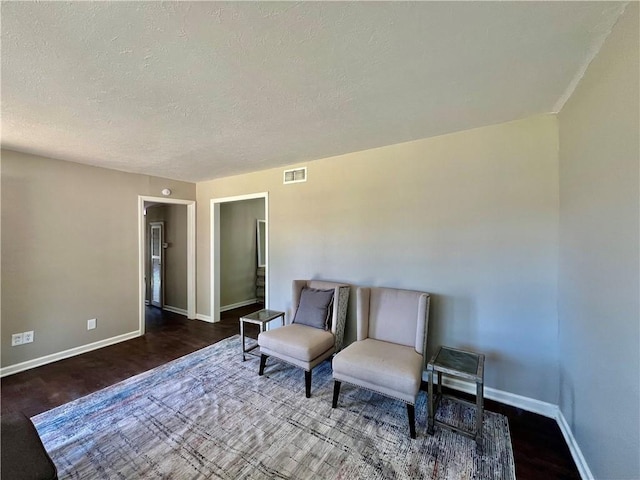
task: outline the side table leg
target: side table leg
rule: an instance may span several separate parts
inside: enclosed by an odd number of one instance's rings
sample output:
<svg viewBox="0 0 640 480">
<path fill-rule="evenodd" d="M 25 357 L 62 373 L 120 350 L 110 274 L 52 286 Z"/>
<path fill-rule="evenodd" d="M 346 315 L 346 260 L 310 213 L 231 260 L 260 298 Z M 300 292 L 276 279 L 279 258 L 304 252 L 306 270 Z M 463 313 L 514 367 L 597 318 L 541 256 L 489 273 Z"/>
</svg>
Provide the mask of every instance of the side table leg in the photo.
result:
<svg viewBox="0 0 640 480">
<path fill-rule="evenodd" d="M 259 333 L 261 333 L 269 330 L 268 323 L 262 323 L 261 325 L 260 323 Z M 258 345 L 256 348 L 258 353 L 259 354 L 261 355 L 260 349 Z"/>
<path fill-rule="evenodd" d="M 427 433 L 433 435 L 434 433 L 434 395 L 433 380 L 434 372 L 429 370 L 428 375 L 429 376 L 428 383 L 428 424 Z"/>
<path fill-rule="evenodd" d="M 245 355 L 245 340 L 244 327 L 244 323 L 241 319 L 240 322 L 240 337 L 241 343 L 242 359 L 243 363 L 246 360 Z"/>
<path fill-rule="evenodd" d="M 476 434 L 475 436 L 477 449 L 482 452 L 483 444 L 483 424 L 484 410 L 483 387 L 483 382 L 477 382 L 476 387 L 476 417 Z"/>
</svg>

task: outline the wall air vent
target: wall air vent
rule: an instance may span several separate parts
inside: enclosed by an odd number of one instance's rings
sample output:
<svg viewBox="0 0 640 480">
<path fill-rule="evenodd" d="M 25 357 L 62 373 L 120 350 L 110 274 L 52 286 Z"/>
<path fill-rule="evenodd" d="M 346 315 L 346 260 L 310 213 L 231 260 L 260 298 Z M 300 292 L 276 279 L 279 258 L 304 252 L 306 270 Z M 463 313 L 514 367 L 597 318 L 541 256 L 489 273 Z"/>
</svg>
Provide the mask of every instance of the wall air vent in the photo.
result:
<svg viewBox="0 0 640 480">
<path fill-rule="evenodd" d="M 283 183 L 285 184 L 305 182 L 307 181 L 307 167 L 303 167 L 284 171 L 284 179 Z"/>
</svg>

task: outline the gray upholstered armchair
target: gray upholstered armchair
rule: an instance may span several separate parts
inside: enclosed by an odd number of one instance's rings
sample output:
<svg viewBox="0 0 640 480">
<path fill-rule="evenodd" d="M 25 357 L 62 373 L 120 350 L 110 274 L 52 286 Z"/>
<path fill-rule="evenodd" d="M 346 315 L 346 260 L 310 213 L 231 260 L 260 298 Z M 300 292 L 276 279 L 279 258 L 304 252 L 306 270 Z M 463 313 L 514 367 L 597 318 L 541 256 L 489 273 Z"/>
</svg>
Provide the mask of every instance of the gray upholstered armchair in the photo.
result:
<svg viewBox="0 0 640 480">
<path fill-rule="evenodd" d="M 336 409 L 342 382 L 365 388 L 402 401 L 406 403 L 411 437 L 415 439 L 415 402 L 420 388 L 423 370 L 430 299 L 429 294 L 423 292 L 385 288 L 357 288 L 357 341 L 342 350 L 333 360 L 334 393 L 332 406 Z"/>
<path fill-rule="evenodd" d="M 320 363 L 342 348 L 350 286 L 345 284 L 312 280 L 294 280 L 293 285 L 293 308 L 292 323 L 282 327 L 260 333 L 257 339 L 261 352 L 259 375 L 263 375 L 267 358 L 271 356 L 290 364 L 302 368 L 305 372 L 305 394 L 309 399 L 311 390 L 312 369 Z"/>
</svg>

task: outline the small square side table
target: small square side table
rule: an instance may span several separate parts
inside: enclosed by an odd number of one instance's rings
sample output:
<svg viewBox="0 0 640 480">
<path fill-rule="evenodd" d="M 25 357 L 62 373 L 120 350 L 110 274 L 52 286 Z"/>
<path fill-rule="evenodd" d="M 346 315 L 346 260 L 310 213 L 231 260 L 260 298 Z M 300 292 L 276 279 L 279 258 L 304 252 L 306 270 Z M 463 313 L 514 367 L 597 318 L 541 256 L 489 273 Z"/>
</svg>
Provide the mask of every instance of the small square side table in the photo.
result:
<svg viewBox="0 0 640 480">
<path fill-rule="evenodd" d="M 284 326 L 284 312 L 264 309 L 239 317 L 242 357 L 242 361 L 246 361 L 246 353 L 257 356 L 261 355 L 257 352 L 253 351 L 258 348 L 258 344 L 256 343 L 247 347 L 245 340 L 245 331 L 244 329 L 245 323 L 255 324 L 260 327 L 260 332 L 264 332 L 267 328 L 267 324 L 273 320 L 281 317 L 282 326 Z"/>
<path fill-rule="evenodd" d="M 482 428 L 484 412 L 483 386 L 484 380 L 484 365 L 485 355 L 461 350 L 443 346 L 441 346 L 428 364 L 427 369 L 429 381 L 428 386 L 428 434 L 434 434 L 434 423 L 475 439 L 477 447 L 481 449 L 483 444 L 482 435 Z M 447 398 L 452 401 L 469 405 L 475 407 L 476 418 L 475 427 L 469 430 L 451 425 L 435 419 L 435 414 L 438 404 L 443 397 Z M 476 402 L 472 403 L 462 399 L 442 394 L 442 374 L 472 381 L 476 384 Z M 434 376 L 437 372 L 438 378 L 437 394 L 434 398 Z"/>
</svg>

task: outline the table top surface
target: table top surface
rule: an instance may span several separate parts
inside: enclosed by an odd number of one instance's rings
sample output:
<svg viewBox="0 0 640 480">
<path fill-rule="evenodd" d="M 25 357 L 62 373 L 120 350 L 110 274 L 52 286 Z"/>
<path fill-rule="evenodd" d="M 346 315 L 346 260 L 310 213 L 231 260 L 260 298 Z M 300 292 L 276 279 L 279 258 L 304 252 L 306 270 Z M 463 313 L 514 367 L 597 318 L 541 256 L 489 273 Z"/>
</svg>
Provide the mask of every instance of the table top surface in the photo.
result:
<svg viewBox="0 0 640 480">
<path fill-rule="evenodd" d="M 240 321 L 261 322 L 267 322 L 276 318 L 280 316 L 284 315 L 284 312 L 265 309 L 263 309 L 240 317 Z"/>
<path fill-rule="evenodd" d="M 441 346 L 429 365 L 433 370 L 440 371 L 458 372 L 475 377 L 482 377 L 484 364 L 484 355 L 452 348 L 451 347 Z"/>
</svg>

